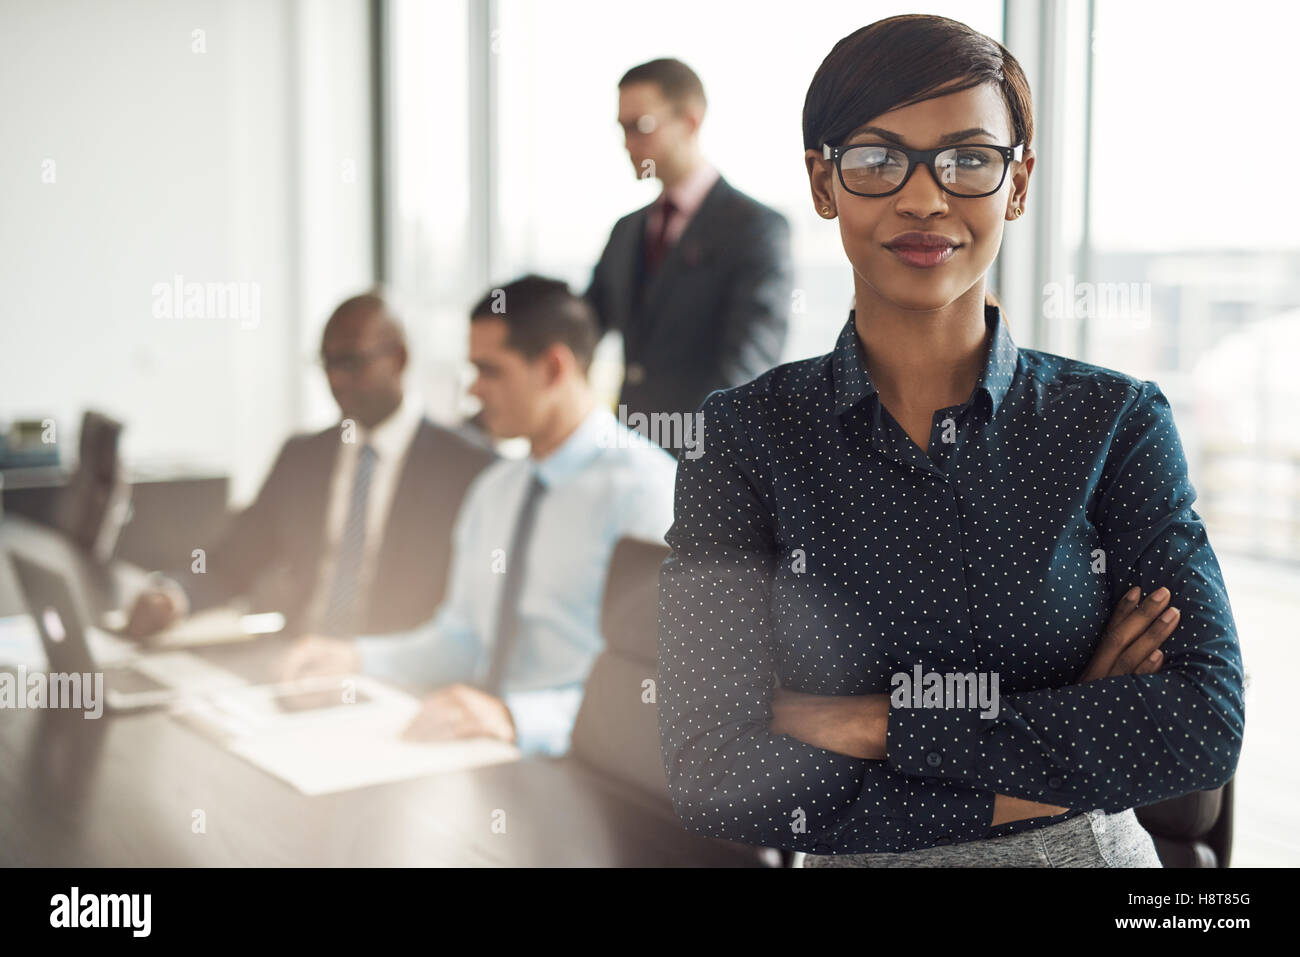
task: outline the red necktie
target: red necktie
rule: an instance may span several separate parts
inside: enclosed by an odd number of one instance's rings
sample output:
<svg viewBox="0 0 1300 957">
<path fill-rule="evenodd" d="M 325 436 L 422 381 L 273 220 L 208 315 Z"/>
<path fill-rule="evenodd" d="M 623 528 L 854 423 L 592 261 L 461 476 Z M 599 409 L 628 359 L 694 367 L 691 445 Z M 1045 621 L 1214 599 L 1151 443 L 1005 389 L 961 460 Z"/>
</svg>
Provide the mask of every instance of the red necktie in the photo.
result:
<svg viewBox="0 0 1300 957">
<path fill-rule="evenodd" d="M 668 229 L 677 207 L 670 197 L 665 196 L 660 202 L 661 218 L 658 229 L 647 245 L 646 256 L 648 271 L 654 271 L 660 265 L 667 251 L 668 246 L 667 237 Z"/>
</svg>

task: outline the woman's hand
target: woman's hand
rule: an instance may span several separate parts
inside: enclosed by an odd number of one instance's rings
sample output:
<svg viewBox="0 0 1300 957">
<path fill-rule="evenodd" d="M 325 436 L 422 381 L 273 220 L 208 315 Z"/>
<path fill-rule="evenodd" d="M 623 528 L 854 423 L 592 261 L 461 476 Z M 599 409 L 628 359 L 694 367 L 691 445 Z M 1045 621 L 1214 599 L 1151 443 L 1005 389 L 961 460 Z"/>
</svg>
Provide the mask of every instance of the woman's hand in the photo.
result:
<svg viewBox="0 0 1300 957">
<path fill-rule="evenodd" d="M 1140 589 L 1134 586 L 1117 605 L 1088 666 L 1076 682 L 1081 684 L 1094 679 L 1116 675 L 1156 673 L 1161 666 L 1164 657 L 1158 649 L 1178 625 L 1179 613 L 1176 608 L 1164 609 L 1170 598 L 1169 590 L 1163 587 L 1153 592 L 1139 605 Z M 1068 808 L 995 794 L 993 825 L 1044 816 L 1056 816 L 1067 812 Z"/>
<path fill-rule="evenodd" d="M 775 734 L 785 734 L 811 745 L 857 758 L 882 759 L 886 758 L 886 732 L 889 709 L 889 696 L 884 694 L 841 696 L 809 694 L 778 688 L 773 691 L 771 702 L 773 717 L 768 729 Z"/>
<path fill-rule="evenodd" d="M 1140 589 L 1135 585 L 1117 605 L 1086 669 L 1075 682 L 1079 684 L 1109 676 L 1135 674 L 1150 674 L 1158 671 L 1163 661 L 1163 654 L 1158 648 L 1176 628 L 1180 614 L 1178 609 L 1165 607 L 1171 598 L 1169 590 L 1163 587 L 1156 590 L 1139 603 Z"/>
</svg>

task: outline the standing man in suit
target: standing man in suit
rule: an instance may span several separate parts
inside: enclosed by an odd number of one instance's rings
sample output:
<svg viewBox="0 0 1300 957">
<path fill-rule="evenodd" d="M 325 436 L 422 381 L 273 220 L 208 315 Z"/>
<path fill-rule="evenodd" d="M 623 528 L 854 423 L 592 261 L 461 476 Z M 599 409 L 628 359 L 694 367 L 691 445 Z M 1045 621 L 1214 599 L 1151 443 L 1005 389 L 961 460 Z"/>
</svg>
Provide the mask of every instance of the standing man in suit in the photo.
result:
<svg viewBox="0 0 1300 957">
<path fill-rule="evenodd" d="M 793 282 L 789 224 L 783 215 L 733 188 L 702 155 L 698 138 L 707 103 L 699 77 L 685 64 L 675 59 L 658 59 L 633 68 L 619 81 L 619 122 L 625 133 L 625 144 L 638 176 L 656 176 L 664 186 L 658 200 L 618 220 L 594 272 L 586 296 L 596 310 L 602 332 L 617 330 L 623 335 L 625 378 L 619 400 L 627 414 L 694 413 L 710 392 L 746 382 L 780 362 L 788 330 Z"/>
<path fill-rule="evenodd" d="M 404 392 L 401 379 L 409 358 L 402 329 L 382 297 L 371 292 L 348 299 L 335 310 L 324 330 L 320 357 L 343 421 L 319 433 L 291 438 L 283 447 L 254 503 L 234 518 L 228 533 L 205 557 L 201 571 L 194 566 L 155 577 L 154 585 L 135 599 L 127 632 L 140 638 L 189 612 L 220 604 L 278 578 L 277 601 L 291 629 L 341 635 L 406 628 L 427 619 L 443 597 L 450 559 L 451 529 L 469 483 L 497 457 L 489 448 L 429 421 Z"/>
</svg>

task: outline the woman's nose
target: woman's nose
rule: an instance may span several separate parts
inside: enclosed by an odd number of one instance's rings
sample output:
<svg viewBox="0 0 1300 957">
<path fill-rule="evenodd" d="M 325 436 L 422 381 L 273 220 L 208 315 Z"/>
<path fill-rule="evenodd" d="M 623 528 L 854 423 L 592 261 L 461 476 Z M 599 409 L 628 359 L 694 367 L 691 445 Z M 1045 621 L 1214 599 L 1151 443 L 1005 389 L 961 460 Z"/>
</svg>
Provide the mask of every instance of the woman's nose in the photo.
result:
<svg viewBox="0 0 1300 957">
<path fill-rule="evenodd" d="M 947 194 L 940 186 L 933 171 L 926 164 L 917 164 L 897 195 L 895 204 L 898 211 L 920 216 L 926 216 L 941 212 L 946 212 L 948 207 Z"/>
</svg>

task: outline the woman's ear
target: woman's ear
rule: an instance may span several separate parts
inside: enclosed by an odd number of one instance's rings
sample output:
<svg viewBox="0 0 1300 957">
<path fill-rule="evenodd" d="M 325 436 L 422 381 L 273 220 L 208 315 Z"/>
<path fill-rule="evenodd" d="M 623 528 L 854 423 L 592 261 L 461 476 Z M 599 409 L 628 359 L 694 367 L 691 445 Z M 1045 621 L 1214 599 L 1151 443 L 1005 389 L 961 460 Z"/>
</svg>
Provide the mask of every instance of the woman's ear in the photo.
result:
<svg viewBox="0 0 1300 957">
<path fill-rule="evenodd" d="M 1021 161 L 1017 164 L 1011 174 L 1012 185 L 1009 200 L 1009 210 L 1019 207 L 1023 209 L 1027 207 L 1027 196 L 1029 181 L 1035 161 L 1034 152 L 1027 146 L 1023 152 Z"/>
<path fill-rule="evenodd" d="M 810 181 L 810 188 L 815 210 L 820 217 L 828 219 L 833 218 L 837 213 L 833 178 L 835 167 L 833 162 L 825 159 L 821 153 L 815 150 L 808 150 L 805 157 Z"/>
</svg>

